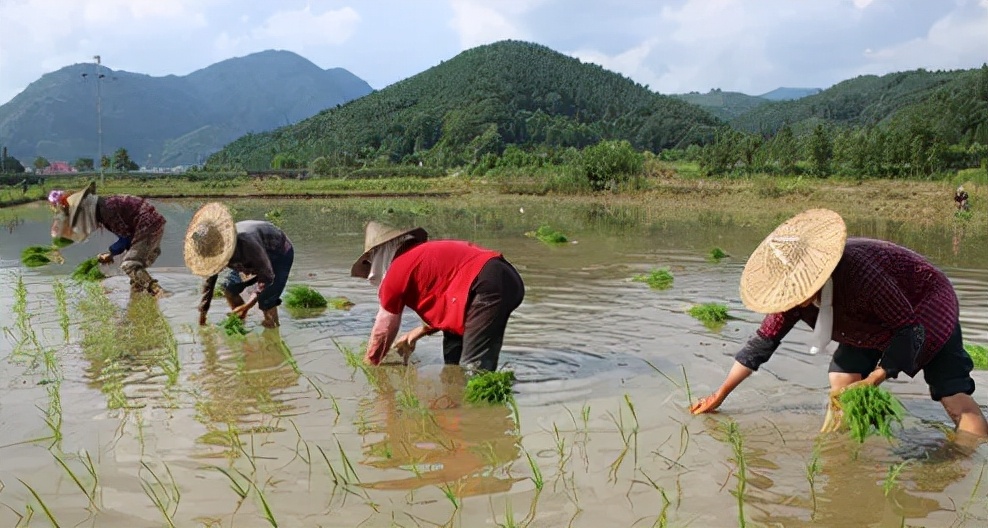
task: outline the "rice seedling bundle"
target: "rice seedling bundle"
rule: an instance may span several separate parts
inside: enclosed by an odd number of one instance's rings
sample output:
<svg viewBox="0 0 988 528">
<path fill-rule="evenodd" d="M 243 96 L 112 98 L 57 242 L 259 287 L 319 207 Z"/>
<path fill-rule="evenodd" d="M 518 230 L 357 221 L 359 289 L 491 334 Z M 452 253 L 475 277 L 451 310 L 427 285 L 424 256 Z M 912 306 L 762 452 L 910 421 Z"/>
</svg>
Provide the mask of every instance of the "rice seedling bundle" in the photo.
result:
<svg viewBox="0 0 988 528">
<path fill-rule="evenodd" d="M 328 304 L 326 298 L 317 291 L 307 286 L 301 285 L 294 285 L 289 287 L 284 300 L 288 308 L 301 309 L 326 308 Z"/>
<path fill-rule="evenodd" d="M 640 274 L 632 279 L 633 282 L 643 282 L 648 284 L 651 289 L 664 290 L 669 288 L 673 285 L 674 278 L 671 272 L 666 268 L 653 270 L 647 274 Z"/>
<path fill-rule="evenodd" d="M 869 436 L 877 434 L 887 439 L 892 439 L 892 424 L 898 422 L 901 426 L 904 409 L 900 402 L 889 392 L 879 387 L 868 385 L 862 385 L 849 388 L 841 392 L 838 399 L 842 413 L 842 419 L 849 428 L 850 436 L 860 443 L 865 441 Z"/>
<path fill-rule="evenodd" d="M 533 237 L 549 245 L 556 245 L 568 242 L 568 238 L 562 233 L 554 229 L 548 225 L 542 225 L 534 232 L 527 232 L 525 236 Z"/>
<path fill-rule="evenodd" d="M 713 261 L 718 262 L 722 259 L 728 257 L 729 255 L 725 253 L 722 249 L 718 247 L 714 247 L 710 252 L 708 256 L 709 260 Z"/>
<path fill-rule="evenodd" d="M 97 258 L 93 257 L 84 261 L 78 265 L 72 274 L 72 278 L 79 281 L 99 281 L 107 277 L 101 270 Z"/>
<path fill-rule="evenodd" d="M 515 379 L 513 371 L 506 370 L 491 372 L 485 371 L 472 376 L 467 382 L 464 397 L 468 403 L 490 403 L 494 404 L 508 402 L 512 397 L 512 385 Z"/>
<path fill-rule="evenodd" d="M 21 254 L 21 260 L 24 265 L 28 267 L 38 267 L 46 265 L 53 261 L 53 248 L 49 246 L 31 246 L 24 248 Z"/>
<path fill-rule="evenodd" d="M 228 336 L 245 336 L 248 332 L 243 321 L 236 313 L 230 313 L 222 323 L 220 323 L 220 326 Z"/>
<path fill-rule="evenodd" d="M 719 303 L 707 303 L 699 305 L 695 305 L 689 309 L 688 314 L 706 324 L 718 324 L 723 323 L 727 320 L 728 314 L 727 306 Z"/>
<path fill-rule="evenodd" d="M 69 238 L 61 237 L 54 238 L 52 243 L 53 247 L 60 249 L 69 246 L 75 242 Z"/>
</svg>

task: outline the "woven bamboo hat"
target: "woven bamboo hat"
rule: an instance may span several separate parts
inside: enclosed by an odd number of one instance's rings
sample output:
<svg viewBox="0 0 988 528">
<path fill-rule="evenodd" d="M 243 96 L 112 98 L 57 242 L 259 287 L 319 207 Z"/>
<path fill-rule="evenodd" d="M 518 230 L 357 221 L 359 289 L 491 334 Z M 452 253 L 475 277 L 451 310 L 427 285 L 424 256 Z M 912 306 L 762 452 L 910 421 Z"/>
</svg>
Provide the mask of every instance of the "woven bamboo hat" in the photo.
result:
<svg viewBox="0 0 988 528">
<path fill-rule="evenodd" d="M 351 268 L 351 276 L 365 278 L 369 277 L 371 266 L 370 256 L 374 249 L 390 241 L 410 234 L 420 241 L 428 240 L 428 233 L 421 227 L 403 230 L 377 222 L 371 220 L 365 228 L 365 237 L 364 252 L 355 262 Z"/>
<path fill-rule="evenodd" d="M 207 277 L 214 275 L 226 267 L 236 248 L 237 234 L 235 223 L 227 207 L 220 203 L 214 202 L 205 204 L 194 215 L 187 230 L 184 243 L 184 257 L 186 265 L 194 275 Z"/>
<path fill-rule="evenodd" d="M 766 314 L 786 311 L 806 301 L 819 291 L 830 277 L 843 253 L 847 235 L 845 223 L 838 213 L 825 209 L 811 209 L 794 216 L 776 228 L 755 250 L 747 261 L 740 280 L 740 296 L 746 307 L 753 311 Z"/>
<path fill-rule="evenodd" d="M 70 225 L 74 226 L 78 214 L 79 206 L 85 198 L 91 194 L 94 194 L 96 189 L 96 182 L 90 182 L 90 184 L 84 189 L 68 196 L 66 199 L 68 206 L 68 217 L 70 220 Z"/>
</svg>

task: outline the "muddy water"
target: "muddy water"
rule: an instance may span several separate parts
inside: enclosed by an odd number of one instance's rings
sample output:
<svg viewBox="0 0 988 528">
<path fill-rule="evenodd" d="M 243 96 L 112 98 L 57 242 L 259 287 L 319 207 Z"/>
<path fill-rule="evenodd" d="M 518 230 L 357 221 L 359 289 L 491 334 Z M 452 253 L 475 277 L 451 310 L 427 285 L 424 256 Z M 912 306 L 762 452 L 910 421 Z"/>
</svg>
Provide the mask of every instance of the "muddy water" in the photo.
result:
<svg viewBox="0 0 988 528">
<path fill-rule="evenodd" d="M 763 222 L 742 223 L 716 211 L 671 219 L 644 209 L 530 199 L 494 199 L 483 203 L 418 200 L 231 202 L 238 220 L 274 212 L 298 248 L 291 280 L 355 302 L 353 309 L 282 315 L 282 329 L 262 332 L 255 312 L 245 338 L 226 337 L 216 326 L 225 313 L 216 302 L 207 328 L 196 327 L 198 283 L 182 266 L 181 238 L 197 202 L 157 202 L 168 219 L 162 254 L 153 272 L 171 295 L 157 301 L 130 297 L 118 269 L 97 289 L 77 286 L 66 276 L 76 264 L 113 242 L 108 234 L 64 251 L 65 264 L 32 270 L 18 266 L 20 248 L 47 241 L 48 210 L 34 206 L 0 210 L 0 311 L 5 332 L 0 353 L 0 526 L 49 524 L 42 503 L 61 526 L 270 526 L 269 516 L 280 526 L 728 526 L 743 523 L 780 526 L 984 526 L 987 522 L 984 448 L 964 450 L 947 441 L 943 409 L 928 399 L 922 379 L 889 382 L 910 411 L 904 428 L 894 443 L 873 440 L 860 447 L 816 433 L 822 420 L 828 357 L 802 354 L 808 331 L 795 330 L 771 362 L 733 394 L 718 414 L 693 417 L 684 412 L 689 400 L 719 385 L 736 351 L 761 320 L 741 305 L 736 289 L 744 258 L 784 215 L 766 214 Z M 393 364 L 365 371 L 348 366 L 344 350 L 359 353 L 376 313 L 375 292 L 346 273 L 362 246 L 362 225 L 369 219 L 426 227 L 435 238 L 465 238 L 503 251 L 526 280 L 526 299 L 510 322 L 501 363 L 515 370 L 517 408 L 463 406 L 463 372 L 442 365 L 439 337 L 422 340 L 409 369 Z M 850 221 L 851 233 L 895 240 L 928 255 L 948 273 L 958 289 L 965 340 L 988 344 L 988 240 L 984 229 L 959 226 L 921 232 L 867 217 Z M 685 314 L 692 303 L 725 302 L 733 318 L 715 332 Z M 672 289 L 657 292 L 629 278 L 665 266 L 676 276 Z M 545 223 L 562 230 L 574 243 L 552 248 L 524 235 Z M 978 371 L 976 399 L 988 403 L 988 377 Z M 740 457 L 724 431 L 732 419 L 738 424 Z M 715 245 L 733 256 L 717 263 L 704 258 Z M 54 295 L 56 281 L 67 289 L 64 305 Z M 738 458 L 744 460 L 744 488 L 740 490 Z M 402 324 L 408 329 L 419 322 L 408 312 Z M 19 305 L 18 282 L 27 294 Z"/>
</svg>

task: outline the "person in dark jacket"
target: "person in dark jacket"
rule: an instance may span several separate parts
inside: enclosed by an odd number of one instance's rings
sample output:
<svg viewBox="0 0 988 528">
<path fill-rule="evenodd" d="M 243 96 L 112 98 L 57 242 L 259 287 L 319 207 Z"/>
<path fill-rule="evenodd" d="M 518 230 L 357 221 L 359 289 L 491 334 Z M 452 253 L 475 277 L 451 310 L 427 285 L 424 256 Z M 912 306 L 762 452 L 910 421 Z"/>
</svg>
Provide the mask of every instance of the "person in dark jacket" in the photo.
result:
<svg viewBox="0 0 988 528">
<path fill-rule="evenodd" d="M 103 228 L 117 236 L 118 240 L 96 258 L 102 264 L 112 264 L 115 257 L 122 255 L 121 269 L 129 276 L 132 292 L 144 291 L 156 296 L 162 292 L 158 282 L 152 278 L 147 270 L 155 261 L 161 253 L 160 247 L 166 220 L 145 198 L 127 195 L 96 196 L 95 181 L 85 189 L 71 195 L 59 190 L 52 191 L 47 198 L 56 212 L 51 232 L 52 238 L 83 242 L 96 229 Z"/>
<path fill-rule="evenodd" d="M 204 326 L 219 274 L 225 267 L 230 269 L 222 283 L 223 294 L 233 312 L 244 319 L 251 308 L 257 305 L 263 313 L 263 326 L 272 328 L 280 325 L 277 307 L 281 304 L 281 299 L 294 259 L 294 249 L 290 240 L 282 230 L 270 222 L 249 220 L 234 223 L 228 209 L 222 203 L 205 204 L 194 216 L 186 233 L 184 249 L 185 263 L 192 273 L 206 278 L 199 307 L 199 323 Z M 241 293 L 251 285 L 255 285 L 255 294 L 246 302 Z"/>
</svg>

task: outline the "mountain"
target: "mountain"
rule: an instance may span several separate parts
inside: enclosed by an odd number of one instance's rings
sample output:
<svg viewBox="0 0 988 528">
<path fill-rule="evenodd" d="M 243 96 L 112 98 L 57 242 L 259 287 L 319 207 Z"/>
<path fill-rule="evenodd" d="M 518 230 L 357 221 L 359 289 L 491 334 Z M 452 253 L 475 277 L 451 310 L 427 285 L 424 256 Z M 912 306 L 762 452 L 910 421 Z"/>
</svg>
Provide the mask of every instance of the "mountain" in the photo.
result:
<svg viewBox="0 0 988 528">
<path fill-rule="evenodd" d="M 697 92 L 685 94 L 677 94 L 672 96 L 701 107 L 720 119 L 728 121 L 756 107 L 768 102 L 765 98 L 752 96 L 737 92 L 725 92 L 718 89 L 713 89 L 704 95 Z"/>
<path fill-rule="evenodd" d="M 187 75 L 159 77 L 101 68 L 102 78 L 99 88 L 102 108 L 102 153 L 111 157 L 117 148 L 126 148 L 131 158 L 142 165 L 165 166 L 197 163 L 229 142 L 249 132 L 261 132 L 297 122 L 320 111 L 366 95 L 374 91 L 368 84 L 346 70 L 338 68 L 324 70 L 292 52 L 268 50 L 243 57 L 228 59 Z M 10 154 L 28 164 L 37 156 L 71 162 L 80 157 L 96 158 L 99 150 L 96 69 L 94 64 L 76 64 L 45 75 L 0 108 L 0 139 L 8 148 Z"/>
<path fill-rule="evenodd" d="M 822 91 L 820 88 L 794 88 L 780 87 L 757 97 L 773 101 L 794 100 L 800 99 L 804 97 L 816 94 Z"/>
<path fill-rule="evenodd" d="M 655 151 L 708 138 L 722 122 L 698 107 L 671 97 L 657 94 L 627 78 L 593 64 L 587 64 L 537 44 L 515 41 L 503 41 L 467 50 L 423 72 L 337 108 L 330 109 L 294 125 L 240 138 L 209 159 L 209 167 L 238 167 L 255 169 L 271 167 L 275 152 L 306 164 L 321 156 L 343 164 L 385 161 L 413 163 L 423 160 L 439 167 L 475 162 L 488 153 L 498 153 L 507 145 L 538 145 L 551 148 L 584 147 L 605 139 L 627 140 L 637 148 Z"/>
<path fill-rule="evenodd" d="M 787 123 L 798 133 L 814 126 L 818 123 L 828 123 L 836 125 L 862 126 L 873 125 L 890 118 L 900 110 L 911 105 L 926 102 L 936 90 L 956 80 L 964 72 L 960 71 L 941 71 L 933 72 L 921 69 L 912 71 L 900 72 L 880 76 L 866 75 L 846 80 L 816 94 L 790 101 L 778 101 L 759 106 L 731 120 L 730 125 L 739 130 L 772 135 Z"/>
</svg>

